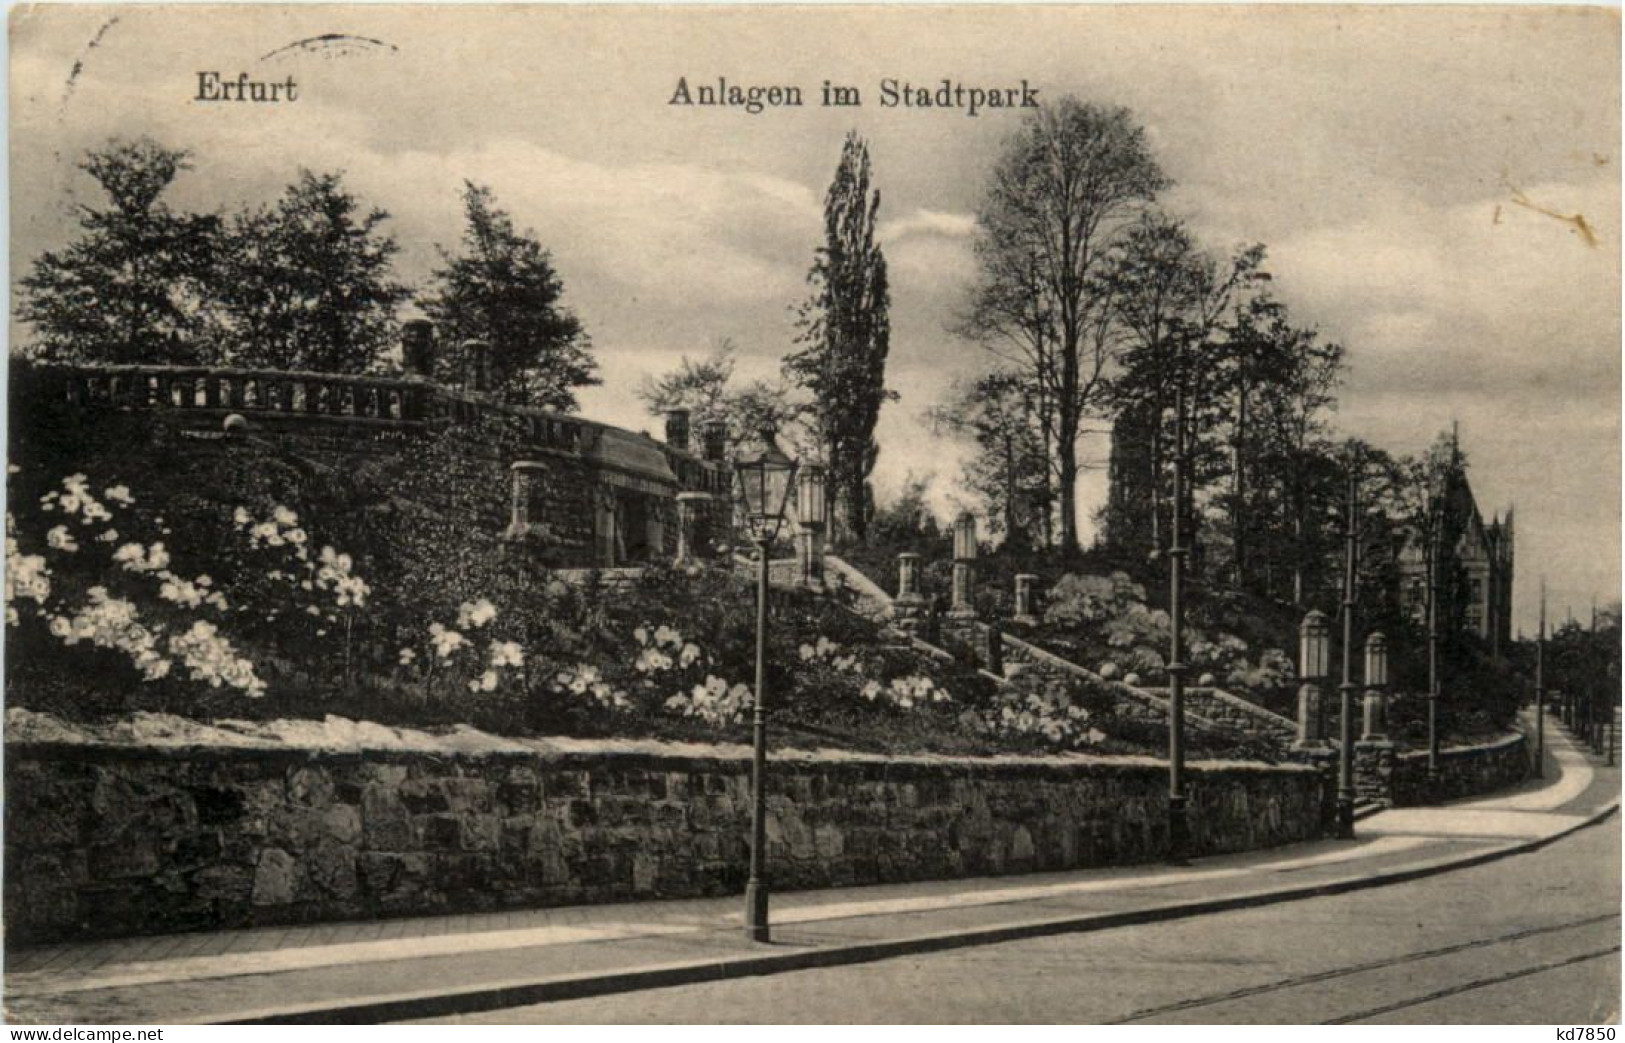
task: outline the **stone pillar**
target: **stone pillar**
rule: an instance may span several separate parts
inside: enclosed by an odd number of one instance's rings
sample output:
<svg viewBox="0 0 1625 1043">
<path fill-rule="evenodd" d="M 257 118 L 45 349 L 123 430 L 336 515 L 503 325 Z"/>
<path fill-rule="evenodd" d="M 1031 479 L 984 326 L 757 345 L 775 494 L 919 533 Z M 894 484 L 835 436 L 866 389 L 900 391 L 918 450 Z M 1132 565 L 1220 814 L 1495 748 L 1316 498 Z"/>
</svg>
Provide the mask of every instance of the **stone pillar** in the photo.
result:
<svg viewBox="0 0 1625 1043">
<path fill-rule="evenodd" d="M 824 587 L 825 565 L 825 544 L 824 527 L 822 523 L 799 523 L 795 539 L 799 584 L 813 591 L 822 591 Z"/>
<path fill-rule="evenodd" d="M 965 511 L 954 522 L 954 551 L 952 601 L 948 613 L 949 617 L 956 620 L 970 620 L 976 617 L 974 602 L 974 561 L 976 553 L 976 528 L 974 516 Z"/>
<path fill-rule="evenodd" d="M 1327 748 L 1324 695 L 1319 684 L 1310 681 L 1299 686 L 1298 733 L 1294 745 L 1295 749 L 1314 750 Z"/>
<path fill-rule="evenodd" d="M 899 626 L 911 632 L 919 629 L 927 607 L 927 601 L 918 588 L 920 554 L 904 551 L 898 555 L 898 592 L 894 602 L 894 616 Z"/>
<path fill-rule="evenodd" d="M 1396 788 L 1395 775 L 1397 752 L 1394 743 L 1379 739 L 1358 741 L 1354 747 L 1355 790 L 1358 797 L 1381 801 L 1391 805 L 1396 803 Z"/>
<path fill-rule="evenodd" d="M 1362 741 L 1379 741 L 1386 739 L 1386 694 L 1380 689 L 1371 688 L 1366 690 L 1364 696 Z"/>
<path fill-rule="evenodd" d="M 1023 573 L 1015 575 L 1015 607 L 1013 621 L 1018 624 L 1027 625 L 1036 625 L 1038 621 L 1033 611 L 1032 597 L 1034 580 L 1038 579 L 1036 575 Z"/>
<path fill-rule="evenodd" d="M 678 408 L 665 411 L 665 442 L 671 448 L 686 452 L 689 448 L 690 432 L 690 410 Z"/>
<path fill-rule="evenodd" d="M 677 495 L 678 529 L 678 542 L 675 563 L 678 567 L 686 567 L 697 563 L 702 556 L 701 525 L 704 507 L 711 499 L 709 494 L 701 492 L 682 492 Z"/>
<path fill-rule="evenodd" d="M 1004 672 L 1002 632 L 996 619 L 990 622 L 986 636 L 987 644 L 985 662 L 985 669 L 992 673 L 1002 677 Z"/>
<path fill-rule="evenodd" d="M 522 461 L 514 462 L 510 467 L 511 483 L 510 522 L 503 535 L 505 540 L 522 540 L 534 537 L 544 537 L 547 533 L 547 527 L 531 517 L 531 507 L 536 487 L 547 476 L 547 465 L 540 461 Z"/>
<path fill-rule="evenodd" d="M 432 379 L 434 366 L 433 326 L 428 319 L 413 319 L 404 323 L 402 329 L 402 345 L 403 369 L 408 376 Z"/>
</svg>

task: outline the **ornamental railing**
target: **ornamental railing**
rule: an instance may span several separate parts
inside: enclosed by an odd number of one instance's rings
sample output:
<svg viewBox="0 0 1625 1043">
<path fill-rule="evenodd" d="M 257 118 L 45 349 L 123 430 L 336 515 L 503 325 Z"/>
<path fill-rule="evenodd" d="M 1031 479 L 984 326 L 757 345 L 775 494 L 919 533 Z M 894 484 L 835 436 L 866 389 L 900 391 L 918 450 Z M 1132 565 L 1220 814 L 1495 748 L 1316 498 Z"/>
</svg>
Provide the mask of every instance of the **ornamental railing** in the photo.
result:
<svg viewBox="0 0 1625 1043">
<path fill-rule="evenodd" d="M 420 378 L 202 366 L 22 363 L 13 367 L 13 394 L 27 394 L 84 408 L 194 412 L 223 416 L 233 413 L 279 421 L 336 420 L 371 426 L 414 428 L 439 423 L 468 424 L 495 414 L 514 422 L 528 448 L 583 455 L 604 425 L 545 409 L 494 402 L 478 394 L 442 386 Z M 728 468 L 666 446 L 667 456 L 682 487 L 726 496 L 730 489 Z"/>
<path fill-rule="evenodd" d="M 38 366 L 32 375 L 39 392 L 74 405 L 128 409 L 191 410 L 386 421 L 409 424 L 432 420 L 438 411 L 439 389 L 422 382 L 379 376 L 324 374 L 288 371 L 149 365 L 98 365 L 94 366 Z"/>
</svg>

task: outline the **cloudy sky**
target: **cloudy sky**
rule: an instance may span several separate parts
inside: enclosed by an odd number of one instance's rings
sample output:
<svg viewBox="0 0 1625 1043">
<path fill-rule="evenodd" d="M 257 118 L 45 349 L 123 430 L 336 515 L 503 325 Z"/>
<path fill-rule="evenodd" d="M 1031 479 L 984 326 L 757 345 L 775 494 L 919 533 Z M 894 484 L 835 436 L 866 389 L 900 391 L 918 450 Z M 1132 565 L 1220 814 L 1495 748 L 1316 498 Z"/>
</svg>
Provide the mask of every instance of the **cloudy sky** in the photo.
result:
<svg viewBox="0 0 1625 1043">
<path fill-rule="evenodd" d="M 1278 292 L 1297 316 L 1349 348 L 1339 427 L 1396 452 L 1414 452 L 1457 419 L 1484 512 L 1518 505 L 1518 625 L 1533 630 L 1539 576 L 1547 575 L 1556 615 L 1617 597 L 1619 586 L 1620 319 L 1619 18 L 1609 10 L 1484 8 L 854 8 L 121 7 L 14 8 L 11 23 L 12 275 L 72 234 L 71 205 L 95 193 L 74 162 L 109 136 L 145 134 L 196 153 L 172 198 L 178 206 L 219 210 L 268 200 L 303 167 L 344 170 L 352 190 L 391 211 L 405 278 L 419 281 L 459 233 L 461 180 L 477 179 L 552 250 L 571 303 L 591 331 L 607 383 L 582 397 L 589 416 L 652 430 L 630 393 L 639 380 L 728 336 L 740 345 L 745 376 L 775 373 L 819 232 L 821 200 L 848 128 L 870 139 L 894 287 L 891 385 L 903 395 L 882 417 L 881 495 L 911 472 L 934 475 L 937 502 L 952 504 L 957 463 L 919 422 L 955 374 L 973 373 L 986 359 L 946 330 L 974 272 L 968 243 L 986 170 L 1017 116 L 879 108 L 880 79 L 1018 86 L 1130 107 L 1177 185 L 1165 200 L 1216 251 L 1255 241 L 1267 244 Z M 809 106 L 761 113 L 669 106 L 677 81 L 801 86 Z M 198 72 L 298 82 L 295 104 L 198 103 Z M 817 108 L 823 80 L 860 87 L 862 108 Z M 285 47 L 334 32 L 379 40 L 379 45 Z M 1100 473 L 1085 477 L 1085 495 L 1099 502 Z"/>
</svg>

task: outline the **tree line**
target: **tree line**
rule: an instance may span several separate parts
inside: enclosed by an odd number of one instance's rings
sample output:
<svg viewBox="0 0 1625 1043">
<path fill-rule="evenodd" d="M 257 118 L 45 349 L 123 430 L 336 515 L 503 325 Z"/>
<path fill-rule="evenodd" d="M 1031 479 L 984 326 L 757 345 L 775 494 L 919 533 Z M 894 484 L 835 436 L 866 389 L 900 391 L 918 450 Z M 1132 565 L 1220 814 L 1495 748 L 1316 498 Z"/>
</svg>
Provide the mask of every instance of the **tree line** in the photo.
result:
<svg viewBox="0 0 1625 1043">
<path fill-rule="evenodd" d="M 74 206 L 78 234 L 64 248 L 42 252 L 19 282 L 18 315 L 34 332 L 24 354 L 47 361 L 225 365 L 347 373 L 379 371 L 398 342 L 398 312 L 413 299 L 437 323 L 445 347 L 436 357 L 440 376 L 454 380 L 462 367 L 461 344 L 471 338 L 490 344 L 499 392 L 512 401 L 573 410 L 576 389 L 600 382 L 587 333 L 563 300 L 563 285 L 547 250 L 498 205 L 488 186 L 463 184 L 464 230 L 456 249 L 439 247 L 440 262 L 425 288 L 410 288 L 393 273 L 399 244 L 384 228 L 390 213 L 366 204 L 345 187 L 342 173 L 302 170 L 274 201 L 228 214 L 178 211 L 167 198 L 175 180 L 192 167 L 190 153 L 144 139 L 110 141 L 77 164 L 98 186 L 102 198 Z"/>
<path fill-rule="evenodd" d="M 1366 445 L 1337 441 L 1330 424 L 1346 353 L 1276 299 L 1262 244 L 1215 254 L 1158 202 L 1172 185 L 1129 110 L 1066 98 L 1028 116 L 994 159 L 977 213 L 976 276 L 951 327 L 984 361 L 930 417 L 938 430 L 964 440 L 974 449 L 962 483 L 1007 543 L 1063 557 L 1083 551 L 1076 493 L 1091 435 L 1111 433 L 1111 493 L 1097 520 L 1099 549 L 1124 560 L 1154 560 L 1165 546 L 1173 510 L 1181 511 L 1199 577 L 1304 605 L 1335 587 L 1346 474 L 1358 465 L 1391 528 L 1415 521 L 1427 458 L 1394 460 Z M 20 282 L 18 314 L 36 333 L 26 351 L 43 359 L 224 364 L 359 373 L 386 366 L 401 306 L 413 300 L 441 330 L 440 377 L 456 380 L 465 339 L 490 343 L 500 392 L 511 400 L 573 410 L 576 389 L 600 382 L 589 336 L 563 300 L 564 287 L 547 250 L 500 206 L 488 186 L 463 184 L 464 234 L 420 289 L 394 277 L 397 244 L 385 227 L 390 215 L 347 191 L 341 173 L 302 171 L 274 202 L 229 214 L 180 212 L 165 197 L 192 157 L 145 139 L 94 149 L 81 164 L 106 199 L 77 206 L 78 236 L 64 249 L 44 252 Z M 837 539 L 863 540 L 875 508 L 869 481 L 880 450 L 874 435 L 882 407 L 898 397 L 885 383 L 890 342 L 888 266 L 877 232 L 881 201 L 866 140 L 849 133 L 825 196 L 823 228 L 777 380 L 737 381 L 732 341 L 645 383 L 638 393 L 653 414 L 677 407 L 728 420 L 735 444 L 749 443 L 766 423 L 827 469 L 831 519 Z M 1185 502 L 1171 502 L 1174 457 L 1185 459 Z"/>
</svg>

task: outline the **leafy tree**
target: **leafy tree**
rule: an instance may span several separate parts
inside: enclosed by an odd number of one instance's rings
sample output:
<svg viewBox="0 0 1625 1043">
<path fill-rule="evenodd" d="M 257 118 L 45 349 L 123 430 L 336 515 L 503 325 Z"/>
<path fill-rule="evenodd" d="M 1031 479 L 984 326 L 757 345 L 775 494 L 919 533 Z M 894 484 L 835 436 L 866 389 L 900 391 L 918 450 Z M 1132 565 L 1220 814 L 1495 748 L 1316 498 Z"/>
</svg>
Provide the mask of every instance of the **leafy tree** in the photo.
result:
<svg viewBox="0 0 1625 1043">
<path fill-rule="evenodd" d="M 735 383 L 735 344 L 726 337 L 715 346 L 710 356 L 696 360 L 684 355 L 676 368 L 666 374 L 646 379 L 636 393 L 651 415 L 659 416 L 672 409 L 688 409 L 696 423 L 719 419 L 727 422 L 730 453 L 757 440 L 764 427 L 774 427 L 780 446 L 805 459 L 816 458 L 821 449 L 806 424 L 808 408 L 785 383 L 760 380 L 741 385 Z"/>
<path fill-rule="evenodd" d="M 1105 278 L 1124 341 L 1120 371 L 1111 382 L 1112 397 L 1119 410 L 1118 435 L 1146 440 L 1142 475 L 1118 475 L 1116 480 L 1144 487 L 1144 496 L 1118 499 L 1119 505 L 1138 508 L 1126 516 L 1120 511 L 1109 515 L 1108 535 L 1115 541 L 1149 539 L 1150 548 L 1161 547 L 1166 515 L 1173 507 L 1163 489 L 1170 459 L 1181 447 L 1174 445 L 1174 412 L 1183 392 L 1187 500 L 1181 507 L 1187 535 L 1194 537 L 1197 494 L 1223 471 L 1225 463 L 1215 437 L 1226 413 L 1225 362 L 1233 347 L 1221 321 L 1238 296 L 1269 277 L 1260 271 L 1264 248 L 1255 246 L 1239 251 L 1224 266 L 1202 250 L 1182 223 L 1156 212 L 1147 212 L 1128 230 L 1108 265 Z"/>
<path fill-rule="evenodd" d="M 730 385 L 734 377 L 736 347 L 731 339 L 724 338 L 717 343 L 709 356 L 699 359 L 683 356 L 674 370 L 660 376 L 645 378 L 636 394 L 651 415 L 658 417 L 673 409 L 688 409 L 696 422 L 727 418 Z"/>
<path fill-rule="evenodd" d="M 422 306 L 438 326 L 448 349 L 441 353 L 442 376 L 453 381 L 466 374 L 462 345 L 467 339 L 480 339 L 490 345 L 492 387 L 510 401 L 569 411 L 577 408 L 574 389 L 601 383 L 588 338 L 578 318 L 562 303 L 563 285 L 547 252 L 530 232 L 518 232 L 509 213 L 497 207 L 490 188 L 466 181 L 463 194 L 466 223 L 460 255 L 440 248 L 444 266 L 434 272 L 435 287 Z"/>
<path fill-rule="evenodd" d="M 976 452 L 965 468 L 965 484 L 981 497 L 994 532 L 1002 532 L 1009 546 L 1031 546 L 1036 522 L 1050 511 L 1049 461 L 1043 449 L 1036 407 L 1028 386 L 1018 373 L 997 371 L 957 384 L 948 402 L 929 414 L 934 427 L 969 441 Z"/>
<path fill-rule="evenodd" d="M 931 476 L 920 476 L 910 472 L 906 477 L 901 489 L 893 500 L 877 507 L 871 522 L 871 538 L 878 543 L 911 547 L 920 541 L 933 542 L 944 536 L 934 512 L 929 505 L 927 496 L 931 482 Z"/>
<path fill-rule="evenodd" d="M 1335 407 L 1335 389 L 1341 380 L 1343 347 L 1321 339 L 1316 330 L 1289 327 L 1283 323 L 1276 328 L 1268 377 L 1257 385 L 1258 434 L 1263 438 L 1258 471 L 1275 483 L 1274 498 L 1278 509 L 1270 517 L 1285 521 L 1286 531 L 1278 534 L 1280 545 L 1290 549 L 1293 603 L 1305 604 L 1308 580 L 1306 570 L 1317 556 L 1315 541 L 1324 538 L 1326 524 L 1318 524 L 1317 493 L 1329 478 L 1335 495 L 1337 468 L 1329 463 L 1328 423 L 1330 411 Z"/>
<path fill-rule="evenodd" d="M 51 360 L 168 363 L 199 361 L 201 350 L 195 338 L 203 323 L 200 305 L 210 281 L 221 226 L 217 215 L 177 213 L 162 198 L 176 178 L 190 167 L 188 151 L 165 148 L 147 137 L 134 141 L 115 140 L 87 154 L 77 167 L 91 176 L 107 198 L 107 206 L 76 205 L 81 235 L 61 251 L 44 251 L 21 281 L 17 316 L 32 326 L 37 337 L 29 353 Z"/>
<path fill-rule="evenodd" d="M 825 201 L 825 238 L 807 277 L 814 290 L 797 315 L 801 349 L 785 359 L 785 376 L 811 394 L 813 417 L 828 469 L 830 501 L 838 531 L 861 540 L 865 533 L 869 506 L 868 478 L 879 454 L 874 432 L 882 403 L 897 396 L 884 387 L 884 370 L 890 342 L 887 264 L 874 234 L 881 193 L 870 188 L 871 172 L 867 142 L 850 132 Z"/>
<path fill-rule="evenodd" d="M 370 368 L 395 341 L 395 308 L 410 296 L 407 287 L 390 279 L 397 243 L 379 230 L 390 215 L 378 207 L 361 212 L 357 198 L 343 189 L 340 173 L 316 174 L 304 169 L 274 205 L 238 215 L 232 223 L 216 293 L 223 321 L 223 353 L 233 361 L 251 365 L 330 372 L 360 372 Z"/>
<path fill-rule="evenodd" d="M 1029 117 L 1007 144 L 995 167 L 980 210 L 977 252 L 981 277 L 960 330 L 1024 373 L 1040 398 L 1045 430 L 1053 440 L 1062 543 L 1067 550 L 1077 550 L 1076 483 L 1080 468 L 1077 452 L 1085 418 L 1103 409 L 1108 368 L 1116 352 L 1107 289 L 1101 280 L 1113 244 L 1130 222 L 1169 182 L 1151 155 L 1143 130 L 1123 108 L 1106 109 L 1067 97 Z"/>
</svg>

